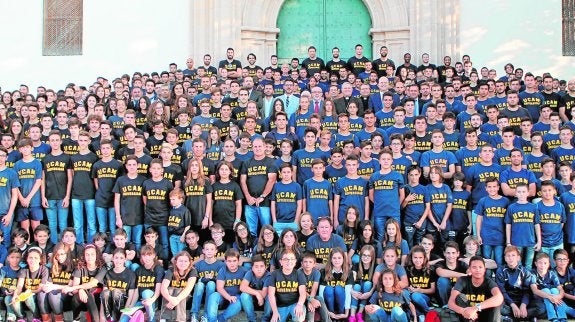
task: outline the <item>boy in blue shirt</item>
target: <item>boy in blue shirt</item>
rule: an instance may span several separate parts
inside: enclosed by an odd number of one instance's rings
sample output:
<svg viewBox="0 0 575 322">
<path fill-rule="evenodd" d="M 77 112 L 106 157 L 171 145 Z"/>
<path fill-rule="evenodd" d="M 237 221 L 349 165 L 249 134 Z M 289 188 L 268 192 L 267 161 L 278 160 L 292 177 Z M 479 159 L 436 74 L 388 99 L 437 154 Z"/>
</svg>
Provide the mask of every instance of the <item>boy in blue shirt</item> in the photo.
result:
<svg viewBox="0 0 575 322">
<path fill-rule="evenodd" d="M 314 224 L 320 216 L 326 216 L 326 215 L 333 219 L 333 191 L 332 184 L 324 178 L 325 168 L 325 162 L 320 159 L 314 159 L 312 162 L 312 169 L 313 177 L 305 181 L 303 187 L 303 201 L 302 210 L 305 212 L 309 212 L 312 216 Z"/>
<path fill-rule="evenodd" d="M 539 211 L 541 230 L 541 252 L 547 254 L 551 259 L 556 249 L 563 249 L 563 227 L 566 220 L 566 215 L 564 206 L 555 198 L 556 190 L 554 183 L 548 180 L 541 183 L 541 201 L 537 203 L 537 206 Z M 550 266 L 554 267 L 554 262 L 552 262 Z"/>
<path fill-rule="evenodd" d="M 242 309 L 240 285 L 246 273 L 246 269 L 239 265 L 240 261 L 240 256 L 238 251 L 232 248 L 227 250 L 225 254 L 225 266 L 220 269 L 217 275 L 216 282 L 216 292 L 213 292 L 208 298 L 206 308 L 208 322 L 226 321 L 239 313 Z M 225 300 L 229 304 L 222 314 L 218 314 L 219 307 Z"/>
<path fill-rule="evenodd" d="M 516 188 L 516 195 L 517 201 L 513 203 L 509 206 L 505 215 L 506 233 L 506 244 L 516 246 L 523 261 L 523 266 L 530 270 L 532 266 L 535 251 L 539 251 L 541 247 L 541 230 L 539 222 L 540 220 L 538 211 L 536 205 L 528 201 L 528 187 L 524 184 L 518 184 Z"/>
<path fill-rule="evenodd" d="M 204 242 L 202 250 L 205 257 L 194 265 L 197 271 L 198 277 L 196 284 L 193 291 L 191 314 L 192 321 L 197 316 L 201 306 L 203 296 L 205 295 L 206 307 L 210 295 L 216 291 L 216 280 L 219 270 L 225 266 L 224 263 L 216 258 L 217 247 L 214 241 L 211 240 Z"/>
<path fill-rule="evenodd" d="M 241 296 L 240 296 L 243 309 L 246 313 L 248 321 L 257 321 L 257 316 L 254 310 L 254 306 L 260 308 L 264 308 L 264 317 L 261 319 L 269 318 L 271 314 L 271 310 L 269 306 L 269 302 L 265 300 L 267 296 L 268 282 L 270 274 L 266 269 L 266 260 L 260 255 L 255 255 L 252 259 L 252 265 L 251 270 L 246 273 L 240 285 Z"/>
<path fill-rule="evenodd" d="M 292 169 L 291 165 L 287 163 L 283 163 L 280 167 L 280 172 L 282 178 L 280 182 L 275 183 L 270 197 L 271 203 L 271 216 L 273 225 L 279 235 L 285 228 L 299 229 L 297 224 L 302 211 L 302 187 L 297 183 L 292 181 Z"/>
<path fill-rule="evenodd" d="M 18 143 L 18 148 L 23 158 L 15 163 L 14 168 L 18 175 L 21 184 L 18 191 L 19 206 L 17 210 L 17 221 L 20 222 L 21 227 L 29 233 L 30 225 L 31 225 L 32 232 L 40 223 L 43 218 L 43 211 L 41 201 L 41 195 L 40 190 L 42 182 L 42 165 L 40 161 L 35 158 L 32 153 L 33 149 L 33 144 L 31 139 L 25 138 Z"/>
<path fill-rule="evenodd" d="M 368 181 L 361 177 L 357 174 L 358 164 L 358 157 L 354 155 L 349 155 L 346 160 L 345 167 L 347 171 L 347 175 L 339 179 L 334 186 L 334 221 L 334 229 L 336 229 L 340 222 L 343 222 L 347 209 L 351 204 L 359 208 L 359 215 L 364 214 L 364 219 L 369 220 L 369 214 Z"/>
<path fill-rule="evenodd" d="M 499 267 L 503 262 L 503 256 L 505 240 L 504 219 L 506 210 L 509 204 L 509 200 L 499 194 L 499 182 L 497 178 L 493 177 L 486 178 L 486 188 L 488 196 L 484 197 L 479 201 L 474 210 L 477 214 L 476 229 L 479 243 L 483 245 L 483 257 L 489 259 L 494 259 Z"/>
<path fill-rule="evenodd" d="M 428 221 L 425 212 L 425 206 L 424 197 L 426 192 L 426 188 L 420 184 L 420 179 L 422 171 L 417 165 L 413 165 L 408 168 L 408 183 L 405 187 L 404 198 L 401 204 L 404 213 L 403 222 L 403 226 L 406 232 L 406 240 L 410 248 L 419 244 L 426 231 Z"/>
<path fill-rule="evenodd" d="M 385 224 L 388 219 L 393 218 L 400 222 L 400 206 L 405 196 L 405 191 L 403 190 L 404 180 L 402 175 L 391 168 L 393 160 L 392 153 L 389 148 L 384 148 L 379 157 L 380 170 L 372 174 L 369 180 L 369 199 L 374 203 L 373 219 L 375 226 L 377 240 L 382 240 L 385 229 Z"/>
<path fill-rule="evenodd" d="M 10 245 L 10 238 L 12 223 L 14 216 L 14 214 L 18 200 L 18 195 L 20 183 L 18 178 L 18 174 L 12 169 L 7 166 L 8 149 L 0 145 L 0 212 L 1 220 L 0 228 L 5 236 L 4 245 Z"/>
<path fill-rule="evenodd" d="M 563 205 L 566 211 L 566 218 L 565 231 L 566 245 L 565 249 L 569 252 L 571 261 L 573 262 L 575 254 L 575 190 L 575 172 L 570 175 L 570 179 L 572 186 L 570 190 L 560 195 L 560 200 Z"/>
</svg>

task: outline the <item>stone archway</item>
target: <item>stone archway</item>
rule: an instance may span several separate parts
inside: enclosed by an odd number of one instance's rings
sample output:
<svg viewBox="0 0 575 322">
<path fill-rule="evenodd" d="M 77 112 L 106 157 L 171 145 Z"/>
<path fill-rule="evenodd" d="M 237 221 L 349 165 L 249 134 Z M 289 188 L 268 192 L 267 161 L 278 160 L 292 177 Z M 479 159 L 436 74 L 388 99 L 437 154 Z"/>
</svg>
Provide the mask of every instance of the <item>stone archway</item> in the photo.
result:
<svg viewBox="0 0 575 322">
<path fill-rule="evenodd" d="M 252 52 L 261 57 L 269 57 L 277 52 L 277 36 L 280 31 L 277 27 L 277 17 L 285 0 L 252 0 L 245 1 L 242 10 L 241 47 L 245 50 Z M 402 53 L 410 47 L 410 30 L 407 7 L 404 0 L 363 0 L 371 16 L 372 24 L 371 32 L 373 48 L 373 57 L 379 57 L 379 48 L 384 45 L 388 47 L 391 52 Z"/>
</svg>

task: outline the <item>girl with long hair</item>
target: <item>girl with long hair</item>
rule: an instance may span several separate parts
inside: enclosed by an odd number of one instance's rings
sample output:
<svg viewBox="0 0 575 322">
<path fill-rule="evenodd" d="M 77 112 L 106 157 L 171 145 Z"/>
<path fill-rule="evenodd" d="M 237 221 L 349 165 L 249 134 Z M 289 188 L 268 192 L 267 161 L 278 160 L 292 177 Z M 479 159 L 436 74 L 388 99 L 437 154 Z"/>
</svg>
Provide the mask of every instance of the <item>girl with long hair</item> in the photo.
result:
<svg viewBox="0 0 575 322">
<path fill-rule="evenodd" d="M 21 307 L 21 302 L 23 302 L 32 313 L 34 317 L 38 317 L 38 307 L 36 303 L 36 298 L 41 291 L 48 278 L 49 272 L 44 263 L 44 257 L 40 248 L 38 247 L 31 247 L 27 249 L 26 258 L 26 262 L 28 266 L 20 271 L 15 291 L 14 292 L 11 304 L 14 311 L 18 319 L 23 319 L 25 316 Z"/>
<path fill-rule="evenodd" d="M 69 249 L 64 243 L 60 242 L 54 246 L 49 278 L 47 283 L 45 283 L 39 295 L 39 304 L 41 316 L 43 321 L 50 321 L 63 322 L 63 317 L 64 307 L 70 307 L 72 302 L 72 296 L 71 287 L 73 282 L 72 275 L 75 266 Z"/>
<path fill-rule="evenodd" d="M 376 255 L 375 248 L 370 245 L 366 245 L 361 248 L 359 253 L 360 257 L 360 262 L 352 266 L 352 271 L 356 272 L 355 283 L 351 292 L 352 299 L 351 300 L 351 310 L 349 320 L 352 321 L 363 321 L 363 311 L 365 306 L 375 289 L 376 285 L 373 280 L 376 263 Z"/>
<path fill-rule="evenodd" d="M 234 229 L 235 233 L 235 240 L 232 247 L 238 251 L 240 255 L 240 264 L 247 268 L 251 267 L 251 257 L 252 257 L 255 244 L 255 240 L 253 236 L 249 232 L 249 227 L 246 222 L 241 221 L 236 224 Z"/>
<path fill-rule="evenodd" d="M 395 218 L 391 218 L 386 221 L 384 227 L 385 229 L 382 243 L 384 248 L 390 246 L 396 247 L 398 251 L 398 255 L 401 265 L 405 265 L 406 259 L 409 252 L 409 248 L 406 240 L 402 239 L 401 231 L 399 222 Z"/>
<path fill-rule="evenodd" d="M 196 282 L 197 276 L 196 270 L 194 269 L 191 256 L 185 251 L 180 251 L 173 259 L 173 268 L 166 272 L 161 285 L 161 293 L 164 300 L 164 307 L 160 318 L 172 321 L 180 321 L 185 322 L 187 317 L 186 304 L 188 298 Z"/>
<path fill-rule="evenodd" d="M 213 189 L 210 181 L 203 171 L 203 165 L 200 159 L 193 158 L 189 162 L 186 176 L 186 180 L 184 184 L 184 191 L 186 198 L 185 204 L 192 216 L 192 225 L 191 229 L 199 232 L 211 226 L 212 200 L 212 195 Z"/>
<path fill-rule="evenodd" d="M 377 292 L 371 298 L 368 305 L 364 308 L 371 321 L 407 322 L 409 319 L 407 312 L 411 312 L 412 317 L 416 314 L 413 304 L 411 304 L 407 294 L 403 292 L 399 284 L 399 280 L 396 273 L 390 269 L 385 269 L 381 275 L 381 283 L 378 284 Z"/>
<path fill-rule="evenodd" d="M 281 257 L 283 253 L 286 249 L 292 250 L 296 257 L 296 263 L 294 268 L 297 269 L 301 266 L 301 261 L 303 257 L 303 251 L 300 246 L 297 239 L 297 235 L 295 231 L 291 228 L 286 228 L 281 232 L 278 243 L 277 247 L 272 256 L 272 260 L 270 262 L 270 271 L 277 269 L 281 269 Z"/>
<path fill-rule="evenodd" d="M 261 255 L 265 259 L 266 263 L 266 267 L 270 268 L 270 262 L 273 254 L 277 246 L 279 237 L 276 231 L 272 225 L 263 225 L 261 228 L 257 242 L 257 243 L 254 249 L 254 255 Z"/>
<path fill-rule="evenodd" d="M 431 300 L 435 293 L 437 277 L 434 270 L 431 270 L 428 264 L 428 260 L 424 248 L 418 245 L 413 247 L 408 257 L 407 263 L 405 267 L 409 281 L 409 285 L 407 289 L 410 293 L 411 300 L 415 306 L 418 316 L 425 315 L 430 310 Z"/>
<path fill-rule="evenodd" d="M 319 293 L 324 299 L 329 312 L 330 318 L 334 320 L 347 319 L 349 315 L 351 300 L 351 293 L 353 282 L 353 273 L 347 263 L 347 255 L 343 249 L 338 246 L 332 249 L 324 269 L 321 270 L 321 275 Z"/>
<path fill-rule="evenodd" d="M 73 294 L 72 305 L 74 320 L 80 320 L 80 313 L 87 310 L 92 322 L 101 322 L 99 309 L 100 305 L 100 295 L 105 277 L 107 272 L 102 254 L 94 244 L 89 244 L 84 247 L 84 251 L 78 262 L 77 267 L 73 274 L 73 285 L 70 290 Z"/>
</svg>

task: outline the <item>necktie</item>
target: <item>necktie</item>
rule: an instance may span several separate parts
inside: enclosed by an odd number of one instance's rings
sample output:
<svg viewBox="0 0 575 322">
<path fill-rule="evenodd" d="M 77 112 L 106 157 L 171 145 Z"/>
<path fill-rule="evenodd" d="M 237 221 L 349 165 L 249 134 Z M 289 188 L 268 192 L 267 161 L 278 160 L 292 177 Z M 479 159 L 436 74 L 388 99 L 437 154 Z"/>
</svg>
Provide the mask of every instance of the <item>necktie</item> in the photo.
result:
<svg viewBox="0 0 575 322">
<path fill-rule="evenodd" d="M 315 101 L 314 113 L 319 113 L 319 102 L 317 101 Z"/>
<path fill-rule="evenodd" d="M 286 109 L 289 105 L 289 96 L 286 96 Z"/>
</svg>

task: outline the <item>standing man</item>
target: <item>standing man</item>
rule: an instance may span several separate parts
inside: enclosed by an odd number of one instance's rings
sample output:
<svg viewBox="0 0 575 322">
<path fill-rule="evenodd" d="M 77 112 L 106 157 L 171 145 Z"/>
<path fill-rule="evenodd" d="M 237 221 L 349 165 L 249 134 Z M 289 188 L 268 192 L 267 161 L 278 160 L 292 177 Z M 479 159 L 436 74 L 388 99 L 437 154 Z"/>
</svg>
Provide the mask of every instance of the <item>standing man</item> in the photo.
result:
<svg viewBox="0 0 575 322">
<path fill-rule="evenodd" d="M 326 65 L 326 67 L 329 73 L 339 73 L 339 70 L 347 65 L 346 61 L 340 59 L 340 51 L 338 47 L 334 47 L 332 50 L 332 60 L 328 61 Z"/>
<path fill-rule="evenodd" d="M 245 161 L 242 165 L 240 173 L 240 185 L 246 199 L 245 212 L 246 221 L 253 236 L 257 238 L 258 226 L 271 224 L 270 196 L 277 177 L 277 168 L 274 161 L 265 155 L 265 150 L 264 139 L 259 137 L 254 139 L 252 145 L 253 157 Z"/>
<path fill-rule="evenodd" d="M 228 73 L 228 78 L 237 79 L 241 77 L 242 67 L 240 60 L 234 60 L 234 48 L 228 48 L 226 54 L 226 59 L 219 62 L 218 70 L 219 70 L 220 74 L 222 69 L 226 69 Z"/>
<path fill-rule="evenodd" d="M 377 59 L 372 62 L 373 68 L 373 70 L 377 72 L 378 76 L 379 77 L 386 76 L 386 70 L 388 66 L 392 66 L 394 70 L 395 68 L 395 64 L 392 60 L 388 58 L 388 49 L 385 45 L 380 48 L 380 58 Z"/>
<path fill-rule="evenodd" d="M 323 60 L 320 58 L 316 56 L 316 49 L 313 45 L 308 48 L 308 55 L 309 57 L 304 60 L 301 64 L 302 68 L 306 69 L 309 76 L 310 77 L 314 77 L 312 76 L 316 73 L 320 73 L 321 70 L 325 68 L 325 64 Z"/>
<path fill-rule="evenodd" d="M 348 68 L 353 74 L 357 76 L 362 73 L 365 72 L 365 63 L 370 61 L 364 56 L 363 55 L 363 47 L 360 43 L 355 46 L 355 55 L 349 59 L 347 63 L 348 67 Z"/>
</svg>

